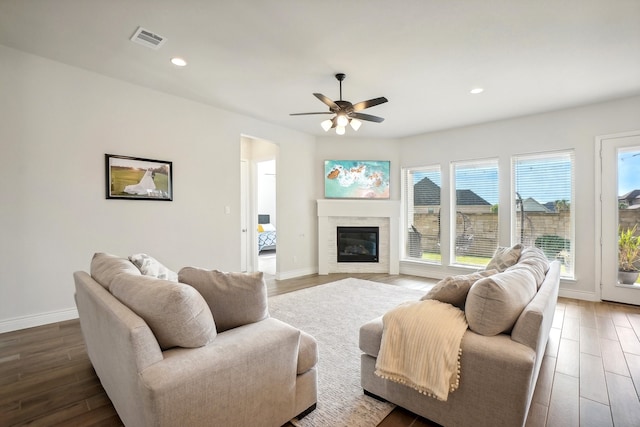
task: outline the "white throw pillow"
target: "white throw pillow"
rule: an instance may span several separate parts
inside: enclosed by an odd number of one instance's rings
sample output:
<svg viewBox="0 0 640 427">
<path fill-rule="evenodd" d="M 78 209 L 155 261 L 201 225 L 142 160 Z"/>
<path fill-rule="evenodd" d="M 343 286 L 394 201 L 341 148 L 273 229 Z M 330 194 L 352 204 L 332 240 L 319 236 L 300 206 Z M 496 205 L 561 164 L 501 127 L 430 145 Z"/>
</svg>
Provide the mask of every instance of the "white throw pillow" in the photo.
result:
<svg viewBox="0 0 640 427">
<path fill-rule="evenodd" d="M 154 258 L 144 253 L 140 253 L 138 254 L 130 255 L 129 259 L 140 271 L 144 275 L 175 282 L 179 281 L 177 273 L 171 270 Z"/>
</svg>

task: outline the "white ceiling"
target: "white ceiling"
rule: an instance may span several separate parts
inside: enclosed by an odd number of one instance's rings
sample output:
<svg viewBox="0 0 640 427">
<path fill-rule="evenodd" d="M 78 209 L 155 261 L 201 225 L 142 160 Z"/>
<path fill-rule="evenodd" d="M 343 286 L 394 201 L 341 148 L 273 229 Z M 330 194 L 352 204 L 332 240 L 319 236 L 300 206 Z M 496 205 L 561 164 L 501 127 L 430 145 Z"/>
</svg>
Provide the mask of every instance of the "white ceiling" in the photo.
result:
<svg viewBox="0 0 640 427">
<path fill-rule="evenodd" d="M 348 136 L 394 138 L 640 94 L 640 0 L 321 0 L 171 0 L 0 0 L 0 44 L 154 89 L 232 111 L 311 134 L 325 135 L 319 125 L 324 116 L 291 117 L 288 113 L 324 111 L 328 108 L 311 94 L 317 91 L 337 101 L 340 89 L 333 75 L 339 71 L 348 74 L 343 86 L 343 98 L 353 103 L 384 95 L 390 102 L 363 111 L 387 119 L 381 124 L 365 122 L 357 134 L 348 128 Z M 158 51 L 150 49 L 129 40 L 139 25 L 168 39 Z M 180 70 L 168 61 L 175 55 L 185 58 L 190 65 Z M 479 95 L 469 95 L 469 90 L 480 85 L 486 91 Z"/>
</svg>

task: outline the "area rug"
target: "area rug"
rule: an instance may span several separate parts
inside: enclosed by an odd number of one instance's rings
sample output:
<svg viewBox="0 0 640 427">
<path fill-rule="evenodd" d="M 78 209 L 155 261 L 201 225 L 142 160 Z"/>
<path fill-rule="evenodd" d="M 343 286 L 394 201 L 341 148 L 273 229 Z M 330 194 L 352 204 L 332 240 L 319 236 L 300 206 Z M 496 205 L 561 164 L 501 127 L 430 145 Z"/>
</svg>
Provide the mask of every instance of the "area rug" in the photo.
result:
<svg viewBox="0 0 640 427">
<path fill-rule="evenodd" d="M 352 278 L 338 281 L 276 296 L 269 298 L 269 311 L 273 317 L 290 324 L 314 336 L 319 346 L 318 381 L 318 401 L 316 410 L 312 412 L 301 420 L 292 420 L 293 424 L 300 427 L 324 427 L 331 426 L 368 427 L 377 426 L 396 406 L 364 395 L 360 383 L 360 367 L 359 330 L 360 326 L 405 301 L 415 301 L 427 292 Z"/>
</svg>

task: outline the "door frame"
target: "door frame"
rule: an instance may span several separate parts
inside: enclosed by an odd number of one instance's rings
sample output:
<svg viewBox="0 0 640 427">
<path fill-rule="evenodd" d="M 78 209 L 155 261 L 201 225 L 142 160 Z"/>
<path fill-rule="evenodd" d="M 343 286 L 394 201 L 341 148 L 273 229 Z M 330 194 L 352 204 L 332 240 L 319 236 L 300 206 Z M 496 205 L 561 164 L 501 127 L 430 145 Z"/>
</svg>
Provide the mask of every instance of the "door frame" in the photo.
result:
<svg viewBox="0 0 640 427">
<path fill-rule="evenodd" d="M 607 141 L 632 137 L 640 137 L 640 130 L 596 136 L 595 141 L 595 186 L 594 184 L 595 192 L 596 209 L 595 216 L 595 235 L 597 244 L 595 246 L 595 277 L 597 281 L 596 292 L 597 299 L 602 300 L 603 288 L 604 284 L 603 269 L 604 262 L 609 262 L 612 260 L 603 258 L 603 239 L 604 232 L 603 228 L 604 224 L 603 218 L 604 214 L 603 191 L 603 172 L 604 165 L 602 153 Z M 640 292 L 640 290 L 636 291 L 633 292 Z"/>
</svg>

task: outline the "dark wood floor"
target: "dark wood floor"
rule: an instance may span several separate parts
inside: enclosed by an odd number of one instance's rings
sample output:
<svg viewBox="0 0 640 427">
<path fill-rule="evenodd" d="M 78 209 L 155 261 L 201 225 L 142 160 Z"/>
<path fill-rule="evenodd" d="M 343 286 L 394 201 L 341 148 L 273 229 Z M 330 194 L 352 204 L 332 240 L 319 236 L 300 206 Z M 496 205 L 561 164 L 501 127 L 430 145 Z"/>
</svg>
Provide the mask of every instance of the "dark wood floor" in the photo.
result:
<svg viewBox="0 0 640 427">
<path fill-rule="evenodd" d="M 616 304 L 560 299 L 528 421 L 526 426 L 599 426 L 640 426 L 640 308 Z M 0 335 L 0 426 L 118 426 L 122 425 L 93 370 L 87 356 L 77 319 Z M 326 276 L 312 276 L 280 281 L 268 281 L 270 296 L 350 277 L 357 277 L 426 291 L 434 281 L 412 276 L 392 276 L 384 274 L 334 274 Z M 397 407 L 378 427 L 423 427 L 436 425 Z"/>
</svg>

